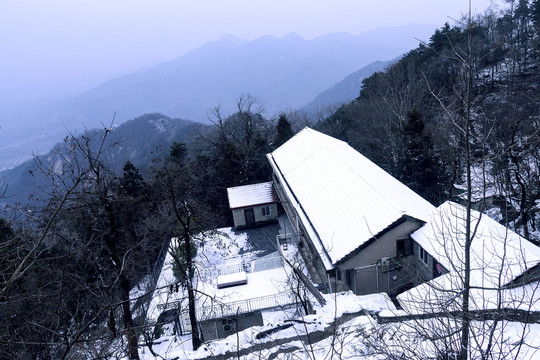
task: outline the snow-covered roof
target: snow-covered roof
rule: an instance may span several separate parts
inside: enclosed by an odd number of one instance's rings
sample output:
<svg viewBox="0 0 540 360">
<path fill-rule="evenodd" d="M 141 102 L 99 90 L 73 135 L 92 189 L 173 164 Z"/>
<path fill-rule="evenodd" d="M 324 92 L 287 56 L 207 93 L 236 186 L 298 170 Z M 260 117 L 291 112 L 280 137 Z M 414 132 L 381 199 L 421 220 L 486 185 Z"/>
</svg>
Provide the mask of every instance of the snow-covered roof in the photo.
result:
<svg viewBox="0 0 540 360">
<path fill-rule="evenodd" d="M 473 286 L 481 286 L 488 282 L 494 286 L 506 285 L 524 272 L 540 263 L 540 248 L 536 246 L 516 233 L 480 212 L 471 210 L 471 229 L 474 233 L 471 248 L 471 279 Z M 464 252 L 466 217 L 466 208 L 456 203 L 447 201 L 433 211 L 427 223 L 410 236 L 449 271 L 462 271 Z"/>
<path fill-rule="evenodd" d="M 335 263 L 406 215 L 425 221 L 434 208 L 431 204 L 344 142 L 306 127 L 283 145 L 267 156 L 277 176 L 307 228 L 327 269 L 331 269 Z"/>
<path fill-rule="evenodd" d="M 471 309 L 485 309 L 501 307 L 526 307 L 533 303 L 539 304 L 538 284 L 526 285 L 515 288 L 504 287 L 528 270 L 540 264 L 540 248 L 485 215 L 473 210 L 471 214 L 471 229 L 474 233 L 471 245 Z M 426 283 L 420 285 L 398 296 L 405 309 L 415 312 L 436 311 L 445 311 L 454 306 L 458 309 L 464 278 L 464 252 L 466 217 L 466 207 L 449 201 L 434 210 L 426 224 L 410 235 L 414 240 L 450 272 Z"/>
<path fill-rule="evenodd" d="M 271 181 L 263 183 L 227 188 L 228 197 L 230 208 L 233 209 L 252 206 L 277 202 L 278 200 Z"/>
<path fill-rule="evenodd" d="M 244 271 L 239 271 L 241 272 L 231 273 L 232 274 L 219 275 L 217 279 L 217 287 L 219 288 L 223 288 L 227 287 L 247 284 L 248 280 L 247 273 Z"/>
</svg>

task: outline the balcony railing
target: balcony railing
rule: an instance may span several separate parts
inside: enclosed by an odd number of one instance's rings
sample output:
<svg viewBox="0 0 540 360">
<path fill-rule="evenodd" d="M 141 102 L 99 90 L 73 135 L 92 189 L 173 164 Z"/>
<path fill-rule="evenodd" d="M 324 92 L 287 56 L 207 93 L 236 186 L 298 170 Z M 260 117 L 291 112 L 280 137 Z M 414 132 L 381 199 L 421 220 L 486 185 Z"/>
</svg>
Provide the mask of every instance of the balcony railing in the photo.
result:
<svg viewBox="0 0 540 360">
<path fill-rule="evenodd" d="M 203 321 L 231 317 L 238 315 L 256 312 L 264 310 L 289 308 L 298 304 L 298 300 L 295 294 L 291 292 L 261 297 L 226 303 L 223 303 L 212 300 L 212 304 L 207 306 L 203 306 L 196 309 L 196 314 L 198 321 Z M 187 298 L 182 301 L 177 301 L 157 307 L 163 310 L 184 306 L 185 308 L 181 310 L 179 318 L 182 330 L 185 334 L 191 332 L 191 323 L 189 317 L 189 312 L 187 308 Z"/>
<path fill-rule="evenodd" d="M 197 308 L 196 311 L 197 319 L 202 321 L 214 318 L 218 318 L 247 313 L 268 309 L 284 307 L 297 303 L 297 299 L 294 293 L 288 292 L 268 296 L 253 298 L 227 303 L 217 301 L 211 299 L 211 305 L 202 306 Z M 158 309 L 165 310 L 182 307 L 183 305 L 186 309 L 182 311 L 187 313 L 187 299 L 185 298 L 181 300 L 158 305 Z"/>
<path fill-rule="evenodd" d="M 210 319 L 219 318 L 254 312 L 268 309 L 284 307 L 297 303 L 297 297 L 292 293 L 285 293 L 248 299 L 244 300 L 227 303 L 221 303 L 212 301 L 212 305 L 197 309 L 197 318 L 202 321 Z"/>
</svg>

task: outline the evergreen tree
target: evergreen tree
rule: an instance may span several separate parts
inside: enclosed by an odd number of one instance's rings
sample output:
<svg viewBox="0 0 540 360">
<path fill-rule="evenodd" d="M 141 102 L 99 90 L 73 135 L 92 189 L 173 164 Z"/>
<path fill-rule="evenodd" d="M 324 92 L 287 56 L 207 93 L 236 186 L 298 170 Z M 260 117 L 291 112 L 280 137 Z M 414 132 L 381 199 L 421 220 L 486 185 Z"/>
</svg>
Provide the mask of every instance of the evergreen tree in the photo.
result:
<svg viewBox="0 0 540 360">
<path fill-rule="evenodd" d="M 294 135 L 291 125 L 287 118 L 285 114 L 281 114 L 278 119 L 278 122 L 276 126 L 276 136 L 273 144 L 274 148 L 277 148 L 283 144 L 288 140 Z"/>
<path fill-rule="evenodd" d="M 0 219 L 0 243 L 2 243 L 10 239 L 15 235 L 11 226 L 5 219 L 1 218 Z"/>
<path fill-rule="evenodd" d="M 537 32 L 540 30 L 540 0 L 534 0 L 531 5 L 530 7 L 531 11 L 531 17 L 534 25 L 535 25 Z"/>
<path fill-rule="evenodd" d="M 433 203 L 439 203 L 443 198 L 443 192 L 444 174 L 437 155 L 434 151 L 431 136 L 425 129 L 425 125 L 421 115 L 415 107 L 413 110 L 407 113 L 407 119 L 403 126 L 404 153 L 401 162 L 401 167 L 400 176 L 402 181 L 417 193 Z"/>
<path fill-rule="evenodd" d="M 534 0 L 530 6 L 531 18 L 533 25 L 533 37 L 532 41 L 533 47 L 533 53 L 536 59 L 538 59 L 540 51 L 540 0 Z"/>
<path fill-rule="evenodd" d="M 133 198 L 140 196 L 143 192 L 146 187 L 144 180 L 140 172 L 134 165 L 130 160 L 127 160 L 123 168 L 123 175 L 120 181 L 121 194 L 129 196 Z"/>
<path fill-rule="evenodd" d="M 187 147 L 185 143 L 181 142 L 176 142 L 176 141 L 170 146 L 170 150 L 168 158 L 171 161 L 175 162 L 179 164 L 184 164 L 187 157 Z"/>
</svg>

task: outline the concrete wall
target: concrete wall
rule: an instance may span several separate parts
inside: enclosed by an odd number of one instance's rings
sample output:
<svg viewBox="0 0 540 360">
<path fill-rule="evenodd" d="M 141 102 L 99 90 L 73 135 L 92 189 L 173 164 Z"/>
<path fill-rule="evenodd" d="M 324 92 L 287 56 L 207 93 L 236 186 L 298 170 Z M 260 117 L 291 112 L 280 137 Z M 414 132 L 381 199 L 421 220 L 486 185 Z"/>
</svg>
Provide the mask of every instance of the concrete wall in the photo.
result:
<svg viewBox="0 0 540 360">
<path fill-rule="evenodd" d="M 234 223 L 234 226 L 238 228 L 239 227 L 244 227 L 246 224 L 245 220 L 244 209 L 234 209 L 236 210 L 232 210 Z"/>
<path fill-rule="evenodd" d="M 419 257 L 420 249 L 418 244 L 412 241 L 412 254 L 402 258 L 397 257 L 395 244 L 398 239 L 404 239 L 420 225 L 412 221 L 408 221 L 389 232 L 355 256 L 343 264 L 338 266 L 338 270 L 342 272 L 340 280 L 334 280 L 339 289 L 350 290 L 359 295 L 377 292 L 385 292 L 391 295 L 395 295 L 434 278 L 438 274 L 434 272 L 436 260 L 428 254 L 426 263 Z M 368 266 L 375 264 L 377 257 L 390 257 L 390 271 L 383 271 L 382 266 Z M 350 271 L 351 285 L 347 284 L 347 271 Z M 441 275 L 448 271 L 443 268 Z M 368 264 L 371 259 L 372 263 Z"/>
<path fill-rule="evenodd" d="M 434 269 L 437 262 L 433 257 L 428 254 L 426 259 L 428 260 L 427 264 L 420 259 L 419 254 L 419 245 L 414 242 L 413 247 L 414 252 L 409 261 L 416 274 L 416 279 L 415 286 L 423 282 L 428 281 L 434 278 Z M 448 273 L 448 270 L 443 268 L 442 274 Z"/>
<path fill-rule="evenodd" d="M 222 319 L 214 319 L 201 322 L 199 324 L 203 334 L 205 341 L 216 339 L 223 338 L 253 326 L 263 326 L 263 319 L 261 313 L 252 313 L 250 314 L 244 314 Z M 227 328 L 231 330 L 227 331 L 226 332 Z"/>
<path fill-rule="evenodd" d="M 389 294 L 394 294 L 402 291 L 403 287 L 408 285 L 413 279 L 417 270 L 408 263 L 410 259 L 404 259 L 399 261 L 399 265 L 394 259 L 391 263 L 391 271 L 383 272 L 381 266 L 375 266 L 379 259 L 386 257 L 395 258 L 397 254 L 396 251 L 396 240 L 407 238 L 410 234 L 421 226 L 419 222 L 411 220 L 406 220 L 405 222 L 390 230 L 352 257 L 343 263 L 337 266 L 337 270 L 341 272 L 341 281 L 338 274 L 333 274 L 336 283 L 337 291 L 350 289 L 358 295 L 379 292 L 385 292 Z M 346 271 L 349 271 L 351 279 L 351 287 L 346 283 L 347 277 Z"/>
<path fill-rule="evenodd" d="M 259 206 L 253 207 L 255 216 L 255 222 L 258 223 L 262 223 L 270 221 L 277 220 L 278 216 L 277 207 L 277 203 L 272 203 L 274 204 L 270 204 Z M 267 206 L 268 206 L 270 210 L 270 215 L 264 216 L 262 210 L 262 209 Z"/>
<path fill-rule="evenodd" d="M 234 226 L 237 228 L 241 228 L 246 226 L 245 211 L 249 209 L 253 209 L 255 222 L 256 225 L 274 221 L 278 220 L 278 214 L 277 203 L 272 203 L 274 204 L 269 204 L 256 206 L 247 208 L 236 209 L 232 210 L 233 216 Z M 268 206 L 270 209 L 270 215 L 264 216 L 262 210 L 262 208 Z"/>
<path fill-rule="evenodd" d="M 299 219 L 299 217 L 287 196 L 279 179 L 274 173 L 273 175 L 273 180 L 274 188 L 290 222 L 294 231 L 298 236 L 300 253 L 303 259 L 311 279 L 314 284 L 321 285 L 322 292 L 326 292 L 329 288 L 326 270 L 310 239 L 304 234 L 307 234 L 303 225 Z"/>
<path fill-rule="evenodd" d="M 273 180 L 274 188 L 287 215 L 290 223 L 293 227 L 296 233 L 299 233 L 300 230 L 298 224 L 298 217 L 293 207 L 285 193 L 281 184 L 277 176 L 273 173 Z"/>
</svg>

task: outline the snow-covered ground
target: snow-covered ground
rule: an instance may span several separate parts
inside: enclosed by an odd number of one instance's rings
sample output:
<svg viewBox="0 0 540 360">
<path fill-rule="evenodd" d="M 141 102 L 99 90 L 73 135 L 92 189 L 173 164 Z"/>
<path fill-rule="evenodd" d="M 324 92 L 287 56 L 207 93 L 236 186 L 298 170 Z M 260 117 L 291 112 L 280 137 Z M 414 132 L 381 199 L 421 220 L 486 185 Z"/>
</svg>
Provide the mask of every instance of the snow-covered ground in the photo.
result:
<svg viewBox="0 0 540 360">
<path fill-rule="evenodd" d="M 217 280 L 218 269 L 223 267 L 236 265 L 240 266 L 244 263 L 248 263 L 254 259 L 257 254 L 250 251 L 251 249 L 248 243 L 246 234 L 242 233 L 234 233 L 231 228 L 224 228 L 208 232 L 199 238 L 194 239 L 197 244 L 197 254 L 194 260 L 198 279 L 202 287 L 207 289 L 206 282 L 211 282 Z M 173 271 L 173 258 L 169 252 L 165 259 L 152 300 L 148 309 L 147 318 L 150 322 L 156 322 L 159 316 L 167 305 L 182 301 L 186 296 L 180 286 L 177 291 L 176 285 L 178 281 L 175 277 Z M 174 247 L 178 245 L 176 239 L 172 239 L 169 247 Z"/>
<path fill-rule="evenodd" d="M 197 244 L 198 251 L 194 261 L 197 272 L 196 280 L 197 314 L 199 321 L 227 316 L 230 308 L 234 311 L 249 312 L 263 309 L 285 307 L 297 302 L 291 291 L 289 280 L 291 272 L 277 252 L 259 258 L 258 252 L 252 250 L 246 233 L 234 231 L 229 227 L 203 234 L 200 239 L 194 239 Z M 165 259 L 152 300 L 148 308 L 147 319 L 152 324 L 162 320 L 159 316 L 168 310 L 182 309 L 180 319 L 182 331 L 191 331 L 186 311 L 188 306 L 185 293 L 175 276 L 173 270 L 173 258 L 169 252 Z M 230 279 L 243 279 L 246 284 L 222 288 L 218 287 L 218 280 Z M 164 335 L 169 336 L 173 334 L 174 325 L 171 323 L 164 326 Z M 169 341 L 184 343 L 189 337 L 173 337 Z M 178 246 L 177 242 L 174 238 L 171 242 L 171 248 Z M 290 247 L 285 253 L 295 252 L 295 247 Z M 269 315 L 265 314 L 263 318 L 270 322 Z M 161 337 L 157 342 L 161 342 L 167 337 Z"/>
<path fill-rule="evenodd" d="M 213 356 L 231 354 L 233 358 L 238 351 L 243 351 L 242 359 L 257 359 L 266 358 L 271 354 L 287 349 L 293 349 L 298 348 L 300 358 L 305 358 L 301 354 L 305 351 L 311 352 L 314 357 L 306 354 L 307 358 L 324 358 L 324 354 L 331 349 L 330 343 L 339 337 L 339 342 L 343 345 L 350 343 L 347 339 L 360 325 L 365 326 L 375 321 L 369 316 L 359 314 L 364 311 L 377 312 L 384 310 L 395 310 L 395 306 L 385 294 L 377 294 L 362 296 L 356 296 L 349 292 L 336 294 L 324 295 L 327 302 L 325 306 L 314 306 L 315 314 L 293 318 L 294 310 L 274 311 L 263 313 L 264 326 L 255 326 L 223 339 L 210 341 L 206 343 L 196 351 L 192 350 L 189 336 L 170 336 L 162 338 L 160 343 L 153 346 L 153 351 L 168 359 L 201 359 Z M 149 349 L 141 351 L 143 359 L 155 359 Z M 352 316 L 342 324 L 340 320 L 347 314 L 357 314 Z M 311 343 L 305 339 L 311 336 L 318 341 Z M 334 337 L 334 323 L 339 333 Z M 268 332 L 267 336 L 261 338 L 260 333 Z M 346 351 L 356 352 L 352 343 L 352 347 Z"/>
<path fill-rule="evenodd" d="M 501 174 L 493 175 L 498 173 L 493 170 L 493 164 L 489 162 L 480 164 L 476 164 L 471 167 L 471 178 L 472 202 L 480 204 L 483 207 L 487 206 L 487 209 L 482 209 L 486 215 L 512 229 L 523 236 L 523 224 L 520 223 L 521 217 L 505 220 L 506 216 L 503 211 L 508 212 L 509 209 L 501 209 L 499 204 L 491 204 L 491 200 L 498 198 L 504 199 L 511 210 L 515 211 L 516 216 L 520 213 L 521 205 L 519 197 L 505 189 L 501 184 L 505 182 L 500 178 Z M 540 243 L 540 227 L 533 228 L 530 224 L 529 227 L 530 240 Z M 464 201 L 466 198 L 466 183 L 455 184 L 456 189 L 463 191 L 457 197 Z M 540 200 L 536 199 L 534 208 L 530 209 L 532 215 L 536 217 L 535 221 L 538 222 L 539 216 L 539 212 L 534 209 L 540 209 Z M 531 160 L 527 162 L 528 166 L 533 167 L 529 171 L 538 173 L 535 161 Z"/>
<path fill-rule="evenodd" d="M 294 308 L 266 310 L 262 311 L 263 325 L 249 328 L 222 339 L 205 342 L 198 350 L 193 352 L 190 335 L 174 335 L 169 331 L 154 342 L 151 351 L 146 345 L 140 348 L 141 359 L 203 359 L 207 358 L 230 359 L 361 359 L 370 360 L 389 359 L 391 355 L 400 358 L 435 359 L 447 345 L 429 337 L 440 334 L 444 335 L 459 327 L 459 321 L 448 317 L 402 321 L 381 322 L 379 319 L 407 315 L 405 311 L 397 309 L 389 298 L 384 294 L 357 296 L 349 292 L 323 295 L 326 301 L 324 307 L 313 302 L 314 315 L 303 315 Z M 247 234 L 226 228 L 205 234 L 204 238 L 199 239 L 199 251 L 195 260 L 199 276 L 198 289 L 224 302 L 247 300 L 251 298 L 286 292 L 287 267 L 272 267 L 259 271 L 253 271 L 253 261 L 257 261 L 258 254 L 250 247 Z M 473 322 L 472 359 L 481 358 L 482 354 L 478 349 L 485 349 L 490 346 L 497 359 L 506 358 L 532 360 L 540 358 L 537 346 L 540 342 L 540 324 L 526 324 L 502 320 Z M 182 290 L 171 292 L 170 284 L 176 284 L 172 269 L 172 258 L 168 255 L 158 281 L 158 286 L 149 309 L 149 319 L 155 321 L 167 305 L 183 298 Z M 248 284 L 222 289 L 216 288 L 218 275 L 237 271 L 245 269 Z M 287 258 L 296 261 L 295 246 L 289 245 L 285 253 Z M 532 305 L 531 310 L 540 310 L 538 295 L 526 303 Z M 520 288 L 510 289 L 512 298 L 520 296 Z M 276 258 L 271 255 L 263 258 L 263 263 Z M 444 339 L 454 341 L 457 335 L 453 335 Z"/>
<path fill-rule="evenodd" d="M 267 351 L 273 351 L 273 343 L 276 339 L 284 347 L 290 350 L 302 343 L 302 338 L 314 333 L 326 334 L 330 326 L 345 314 L 356 313 L 364 310 L 379 311 L 388 309 L 395 310 L 394 306 L 387 296 L 382 294 L 358 297 L 350 293 L 326 295 L 327 304 L 323 307 L 315 305 L 316 314 L 303 316 L 294 308 L 280 308 L 262 311 L 264 325 L 250 328 L 224 339 L 207 342 L 198 351 L 192 351 L 190 335 L 172 335 L 171 331 L 155 341 L 151 350 L 147 347 L 142 347 L 140 352 L 143 359 L 154 359 L 156 353 L 166 359 L 183 358 L 199 359 L 238 350 L 238 346 L 245 352 L 251 352 L 250 347 L 254 345 L 264 345 Z M 276 261 L 275 255 L 269 255 L 257 261 L 257 255 L 249 245 L 247 234 L 240 232 L 234 232 L 229 227 L 212 232 L 206 233 L 204 237 L 198 240 L 199 250 L 195 259 L 199 277 L 197 288 L 200 292 L 225 302 L 240 301 L 258 297 L 283 294 L 289 291 L 287 282 L 290 272 L 286 265 L 277 267 L 271 263 Z M 167 305 L 183 299 L 184 295 L 181 289 L 177 292 L 175 285 L 172 292 L 170 284 L 177 284 L 172 267 L 172 256 L 168 254 L 159 278 L 156 290 L 148 312 L 148 320 L 155 322 L 163 310 L 167 309 Z M 247 264 L 254 269 L 247 269 L 247 284 L 223 289 L 216 288 L 218 275 L 236 267 L 245 269 Z M 288 259 L 298 259 L 295 246 L 289 245 L 283 252 Z M 354 326 L 358 322 L 364 322 L 368 319 L 348 320 L 344 326 Z M 326 335 L 320 336 L 321 346 L 325 348 Z M 270 334 L 258 340 L 257 335 L 266 331 Z M 269 269 L 263 269 L 270 263 Z M 172 246 L 176 245 L 173 239 Z"/>
<path fill-rule="evenodd" d="M 451 320 L 431 319 L 406 321 L 384 324 L 380 324 L 370 315 L 364 312 L 379 312 L 385 316 L 403 315 L 403 311 L 397 311 L 385 294 L 376 294 L 365 296 L 355 296 L 349 292 L 329 295 L 324 295 L 328 303 L 323 307 L 315 306 L 316 314 L 292 319 L 287 311 L 279 311 L 266 314 L 264 326 L 253 327 L 223 339 L 208 342 L 196 351 L 192 351 L 189 337 L 164 337 L 161 343 L 154 346 L 153 350 L 165 359 L 203 359 L 207 358 L 232 359 L 267 359 L 271 357 L 279 359 L 349 359 L 378 360 L 394 358 L 413 359 L 435 359 L 445 350 L 444 346 L 427 336 L 428 330 L 443 329 L 443 325 L 456 325 Z M 478 349 L 486 349 L 491 339 L 493 359 L 519 359 L 534 360 L 540 358 L 538 347 L 540 343 L 540 324 L 526 324 L 515 322 L 501 321 L 491 322 L 473 322 L 472 327 L 474 334 L 471 355 L 471 359 L 480 359 L 482 355 Z M 154 359 L 153 355 L 146 349 L 141 352 L 142 359 Z"/>
</svg>

